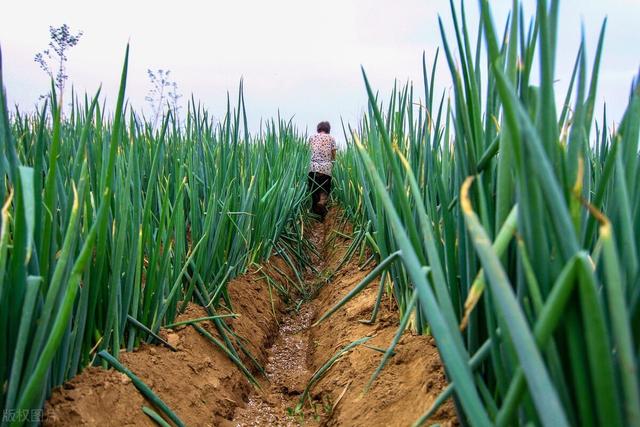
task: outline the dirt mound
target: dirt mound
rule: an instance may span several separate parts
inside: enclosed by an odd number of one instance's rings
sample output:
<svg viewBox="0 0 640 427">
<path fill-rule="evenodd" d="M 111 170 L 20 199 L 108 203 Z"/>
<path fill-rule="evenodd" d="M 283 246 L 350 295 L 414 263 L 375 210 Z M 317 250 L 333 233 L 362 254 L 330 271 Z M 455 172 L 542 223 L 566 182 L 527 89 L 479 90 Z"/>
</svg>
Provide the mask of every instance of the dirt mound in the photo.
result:
<svg viewBox="0 0 640 427">
<path fill-rule="evenodd" d="M 292 414 L 312 374 L 344 346 L 362 337 L 370 336 L 369 347 L 387 348 L 397 330 L 397 314 L 393 299 L 386 296 L 374 325 L 361 324 L 358 320 L 370 318 L 376 296 L 375 283 L 320 325 L 309 327 L 313 322 L 342 298 L 370 272 L 372 267 L 360 269 L 356 258 L 334 273 L 341 262 L 350 241 L 341 235 L 350 233 L 349 225 L 341 221 L 338 209 L 332 209 L 325 222 L 306 232 L 320 250 L 320 256 L 316 261 L 317 272 L 307 271 L 304 277 L 310 286 L 321 284 L 331 275 L 331 281 L 320 288 L 316 298 L 300 306 L 285 306 L 258 270 L 231 281 L 229 289 L 235 311 L 241 317 L 228 321 L 238 334 L 247 339 L 247 348 L 265 368 L 265 376 L 258 376 L 261 390 L 252 387 L 230 359 L 190 326 L 173 331 L 163 331 L 164 337 L 177 347 L 177 352 L 158 346 L 144 345 L 134 353 L 121 353 L 121 360 L 162 398 L 188 426 L 292 426 L 296 425 L 387 426 L 407 426 L 416 420 L 431 404 L 445 386 L 446 382 L 436 347 L 432 338 L 405 333 L 386 367 L 367 394 L 363 394 L 364 387 L 381 360 L 382 354 L 362 345 L 341 358 L 311 390 L 311 403 L 307 402 L 301 412 Z M 112 370 L 90 368 L 54 392 L 46 407 L 45 425 L 154 425 L 141 410 L 143 404 L 149 405 L 126 377 Z M 457 425 L 453 404 L 448 401 L 430 421 L 448 425 Z M 205 316 L 201 307 L 191 306 L 178 320 Z M 266 265 L 269 275 L 282 283 L 288 281 Z M 273 258 L 279 270 L 291 273 L 279 259 Z M 202 324 L 211 333 L 215 335 L 214 325 Z M 244 355 L 246 367 L 252 362 Z"/>
<path fill-rule="evenodd" d="M 363 346 L 357 347 L 339 360 L 313 390 L 313 395 L 316 400 L 324 403 L 325 409 L 331 413 L 324 417 L 326 425 L 357 426 L 409 426 L 427 410 L 447 384 L 443 369 L 434 340 L 430 337 L 413 335 L 408 330 L 403 335 L 387 365 L 367 393 L 362 394 L 366 385 L 382 359 L 382 353 Z M 398 318 L 395 302 L 388 296 L 383 299 L 375 324 L 369 325 L 358 321 L 370 319 L 376 298 L 377 280 L 328 319 L 311 329 L 312 338 L 316 346 L 313 355 L 313 366 L 319 368 L 339 350 L 350 343 L 365 336 L 373 336 L 366 345 L 384 349 L 390 344 L 397 330 Z M 318 317 L 336 304 L 368 274 L 373 267 L 360 270 L 357 256 L 333 276 L 331 283 L 322 288 L 318 296 L 313 302 Z M 327 250 L 326 256 L 330 263 L 336 265 L 342 258 L 349 244 L 348 240 L 337 235 Z M 443 405 L 430 421 L 444 426 L 457 424 L 454 406 L 451 401 Z M 334 228 L 340 226 L 334 217 Z M 349 230 L 342 229 L 343 233 L 349 234 Z"/>
<path fill-rule="evenodd" d="M 189 426 L 214 426 L 232 417 L 236 407 L 245 400 L 253 388 L 240 371 L 225 354 L 190 326 L 184 326 L 172 331 L 163 330 L 161 335 L 177 348 L 177 353 L 162 346 L 144 344 L 132 353 L 121 352 L 120 361 L 138 376 Z M 85 370 L 79 375 L 55 390 L 45 407 L 45 426 L 93 426 L 156 425 L 141 410 L 143 404 L 149 405 L 126 376 L 115 371 L 92 367 Z M 267 358 L 266 350 L 272 343 L 277 331 L 277 320 L 280 316 L 283 305 L 275 291 L 271 291 L 261 272 L 254 271 L 230 281 L 229 290 L 235 312 L 240 317 L 227 320 L 238 335 L 247 339 L 246 347 L 263 366 Z M 178 317 L 178 321 L 208 316 L 204 309 L 196 305 L 189 305 L 188 309 Z M 202 326 L 214 336 L 218 336 L 215 325 L 203 321 Z M 285 264 L 279 260 L 273 259 L 281 271 L 288 272 Z M 251 366 L 250 359 L 241 353 L 245 366 Z M 270 271 L 271 277 L 276 277 L 277 273 Z"/>
</svg>

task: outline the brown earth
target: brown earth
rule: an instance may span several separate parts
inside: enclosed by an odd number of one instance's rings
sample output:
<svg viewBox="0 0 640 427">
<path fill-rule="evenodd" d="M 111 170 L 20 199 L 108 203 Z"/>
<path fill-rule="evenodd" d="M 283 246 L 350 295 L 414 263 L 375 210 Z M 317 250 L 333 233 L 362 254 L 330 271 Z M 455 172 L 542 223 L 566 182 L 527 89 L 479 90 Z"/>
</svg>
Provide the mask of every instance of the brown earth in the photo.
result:
<svg viewBox="0 0 640 427">
<path fill-rule="evenodd" d="M 163 330 L 161 335 L 178 349 L 176 353 L 163 346 L 142 344 L 135 352 L 120 354 L 120 361 L 147 384 L 181 419 L 188 426 L 209 426 L 218 425 L 224 420 L 232 417 L 236 407 L 242 404 L 253 388 L 242 373 L 225 354 L 190 326 L 184 326 L 172 331 Z M 117 371 L 91 367 L 55 390 L 45 407 L 44 426 L 101 426 L 156 425 L 140 410 L 143 404 L 150 406 L 127 377 Z M 281 318 L 283 305 L 275 290 L 270 290 L 260 271 L 254 270 L 231 281 L 229 285 L 229 291 L 235 311 L 240 317 L 227 321 L 240 336 L 247 338 L 246 347 L 263 366 L 267 362 L 267 353 L 265 349 L 270 347 L 278 330 L 277 318 Z M 178 317 L 178 321 L 208 316 L 203 308 L 191 303 L 185 312 Z M 219 337 L 214 325 L 203 321 L 202 326 L 214 336 Z M 272 259 L 282 272 L 290 272 L 280 259 Z M 263 269 L 276 279 L 279 274 L 267 264 Z M 241 354 L 245 366 L 252 366 L 249 358 Z"/>
<path fill-rule="evenodd" d="M 395 350 L 395 354 L 389 361 L 367 393 L 363 394 L 364 389 L 380 362 L 383 354 L 362 346 L 357 347 L 338 361 L 314 389 L 316 400 L 333 402 L 332 415 L 325 421 L 328 426 L 409 426 L 428 409 L 447 383 L 435 343 L 431 337 L 415 335 L 406 330 Z M 326 320 L 311 330 L 315 348 L 313 352 L 313 366 L 317 368 L 323 364 L 341 348 L 364 336 L 373 336 L 366 344 L 372 347 L 387 349 L 397 331 L 398 323 L 398 313 L 393 299 L 388 295 L 384 297 L 376 321 L 372 326 L 358 321 L 370 319 L 376 298 L 378 279 L 366 289 Z M 368 274 L 374 266 L 360 271 L 358 256 L 334 274 L 330 284 L 322 288 L 317 298 L 313 302 L 319 317 L 338 302 Z M 338 265 L 350 242 L 336 235 L 326 250 L 329 265 Z M 449 401 L 429 420 L 428 424 L 457 425 L 453 402 Z M 348 224 L 340 227 L 334 219 L 333 228 L 349 228 Z M 335 403 L 344 391 L 341 399 Z"/>
<path fill-rule="evenodd" d="M 254 270 L 230 282 L 229 288 L 234 310 L 241 317 L 228 321 L 266 371 L 264 376 L 258 376 L 262 390 L 253 387 L 225 354 L 189 326 L 161 333 L 179 350 L 174 352 L 162 346 L 144 345 L 134 352 L 121 354 L 121 362 L 136 374 L 189 426 L 292 426 L 301 425 L 354 426 L 409 426 L 428 408 L 447 383 L 433 338 L 405 332 L 387 365 L 369 391 L 363 395 L 364 387 L 380 362 L 382 353 L 360 345 L 339 359 L 311 390 L 310 399 L 297 414 L 293 412 L 311 376 L 341 348 L 362 337 L 372 336 L 366 345 L 384 349 L 389 345 L 397 329 L 397 312 L 392 298 L 385 296 L 376 322 L 371 326 L 357 321 L 369 318 L 375 302 L 377 281 L 328 319 L 313 328 L 309 326 L 343 297 L 369 273 L 372 267 L 360 270 L 358 256 L 337 271 L 350 242 L 333 231 L 350 234 L 349 225 L 340 220 L 340 212 L 333 208 L 324 223 L 315 225 L 309 236 L 320 250 L 320 259 L 316 260 L 320 274 L 306 273 L 304 277 L 309 287 L 323 284 L 329 275 L 332 279 L 320 288 L 316 297 L 296 310 L 295 306 L 286 307 L 265 281 L 261 272 Z M 113 370 L 89 368 L 54 392 L 45 409 L 45 425 L 56 426 L 69 425 L 78 426 L 155 425 L 141 410 L 142 405 L 149 405 L 126 376 Z M 453 404 L 449 400 L 428 423 L 457 425 Z M 202 308 L 191 304 L 178 320 L 206 316 Z M 267 263 L 262 269 L 281 283 L 288 281 Z M 271 263 L 293 277 L 281 260 L 272 257 Z M 216 336 L 214 325 L 202 323 L 203 327 Z M 252 366 L 249 358 L 243 355 L 245 366 Z"/>
</svg>

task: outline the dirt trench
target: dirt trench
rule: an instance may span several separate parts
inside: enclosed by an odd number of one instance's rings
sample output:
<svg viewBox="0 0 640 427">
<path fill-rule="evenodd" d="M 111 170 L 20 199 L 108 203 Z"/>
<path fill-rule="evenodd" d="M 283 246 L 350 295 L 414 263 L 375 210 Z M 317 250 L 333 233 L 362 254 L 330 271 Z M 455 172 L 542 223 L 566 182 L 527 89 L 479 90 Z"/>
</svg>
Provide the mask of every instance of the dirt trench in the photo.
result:
<svg viewBox="0 0 640 427">
<path fill-rule="evenodd" d="M 294 410 L 312 374 L 342 348 L 357 339 L 370 335 L 369 347 L 387 348 L 397 330 L 397 312 L 392 297 L 384 298 L 376 323 L 368 325 L 357 321 L 370 317 L 376 297 L 375 285 L 364 291 L 326 321 L 311 327 L 316 319 L 344 297 L 373 267 L 361 269 L 357 257 L 337 271 L 350 242 L 334 230 L 347 235 L 351 232 L 349 224 L 341 220 L 340 210 L 333 208 L 324 223 L 318 223 L 307 233 L 319 250 L 320 256 L 316 261 L 317 274 L 308 271 L 303 277 L 309 286 L 320 286 L 314 300 L 301 304 L 285 305 L 265 279 L 265 273 L 284 284 L 295 276 L 277 256 L 229 283 L 234 312 L 240 317 L 227 321 L 244 340 L 247 349 L 264 368 L 264 375 L 253 369 L 261 388 L 253 387 L 226 355 L 189 326 L 161 333 L 179 350 L 175 353 L 162 346 L 144 345 L 134 352 L 121 354 L 120 360 L 147 384 L 189 426 L 409 426 L 427 409 L 447 383 L 433 338 L 405 332 L 394 355 L 368 393 L 363 395 L 365 385 L 380 362 L 381 354 L 366 347 L 358 347 L 340 358 L 311 390 L 309 399 L 299 412 Z M 54 391 L 45 408 L 45 426 L 92 426 L 155 425 L 141 410 L 142 405 L 150 406 L 127 377 L 113 370 L 90 368 Z M 457 425 L 453 403 L 446 402 L 428 424 Z M 200 307 L 191 304 L 178 320 L 202 317 L 206 312 Z M 212 324 L 202 324 L 213 336 L 218 334 Z M 245 366 L 252 366 L 251 359 L 241 354 Z"/>
</svg>

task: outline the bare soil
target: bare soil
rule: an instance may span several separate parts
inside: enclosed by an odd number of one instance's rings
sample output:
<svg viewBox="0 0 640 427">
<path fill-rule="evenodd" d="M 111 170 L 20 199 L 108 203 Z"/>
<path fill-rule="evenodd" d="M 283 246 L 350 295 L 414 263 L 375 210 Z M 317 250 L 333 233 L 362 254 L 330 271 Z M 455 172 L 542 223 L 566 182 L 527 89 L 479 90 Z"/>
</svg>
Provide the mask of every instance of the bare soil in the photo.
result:
<svg viewBox="0 0 640 427">
<path fill-rule="evenodd" d="M 304 304 L 286 306 L 263 278 L 262 271 L 253 270 L 229 283 L 229 290 L 235 311 L 241 317 L 227 321 L 238 335 L 246 339 L 247 348 L 265 369 L 265 375 L 254 372 L 260 383 L 260 389 L 253 387 L 225 354 L 189 326 L 162 332 L 163 336 L 179 350 L 174 352 L 162 346 L 144 345 L 132 353 L 121 353 L 121 362 L 139 376 L 188 426 L 286 426 L 309 425 L 344 426 L 409 426 L 424 413 L 447 384 L 436 346 L 432 338 L 405 332 L 394 355 L 367 394 L 362 393 L 383 354 L 361 345 L 339 359 L 313 388 L 301 411 L 294 411 L 302 393 L 314 372 L 346 345 L 365 336 L 372 336 L 367 345 L 386 349 L 396 332 L 398 315 L 392 297 L 385 296 L 376 322 L 370 326 L 357 321 L 369 318 L 375 302 L 377 281 L 328 319 L 312 328 L 314 321 L 341 299 L 369 273 L 374 266 L 362 269 L 357 256 L 336 272 L 350 242 L 333 231 L 350 234 L 349 225 L 340 220 L 340 211 L 332 208 L 324 223 L 319 223 L 308 232 L 322 255 L 316 260 L 319 274 L 308 272 L 304 277 L 309 286 L 319 286 L 316 298 Z M 141 410 L 142 405 L 150 406 L 126 376 L 113 370 L 89 368 L 54 391 L 45 408 L 45 426 L 96 426 L 155 425 Z M 446 426 L 457 425 L 453 403 L 446 402 L 429 422 Z M 277 270 L 293 278 L 293 274 L 280 259 L 274 257 L 260 268 L 283 283 L 287 281 Z M 178 320 L 190 319 L 207 315 L 201 307 L 191 304 Z M 215 326 L 203 323 L 203 327 L 216 337 Z M 245 366 L 252 366 L 250 359 L 243 355 Z"/>
</svg>

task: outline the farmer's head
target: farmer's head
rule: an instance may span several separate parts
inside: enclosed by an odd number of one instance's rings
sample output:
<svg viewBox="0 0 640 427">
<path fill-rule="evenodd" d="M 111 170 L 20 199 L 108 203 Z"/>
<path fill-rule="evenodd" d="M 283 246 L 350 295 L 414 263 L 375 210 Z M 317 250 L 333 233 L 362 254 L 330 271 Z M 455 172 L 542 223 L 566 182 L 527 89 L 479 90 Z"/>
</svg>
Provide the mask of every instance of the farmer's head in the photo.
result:
<svg viewBox="0 0 640 427">
<path fill-rule="evenodd" d="M 317 131 L 318 133 L 322 133 L 329 134 L 330 132 L 331 127 L 329 122 L 327 121 L 321 121 L 317 126 Z"/>
</svg>

